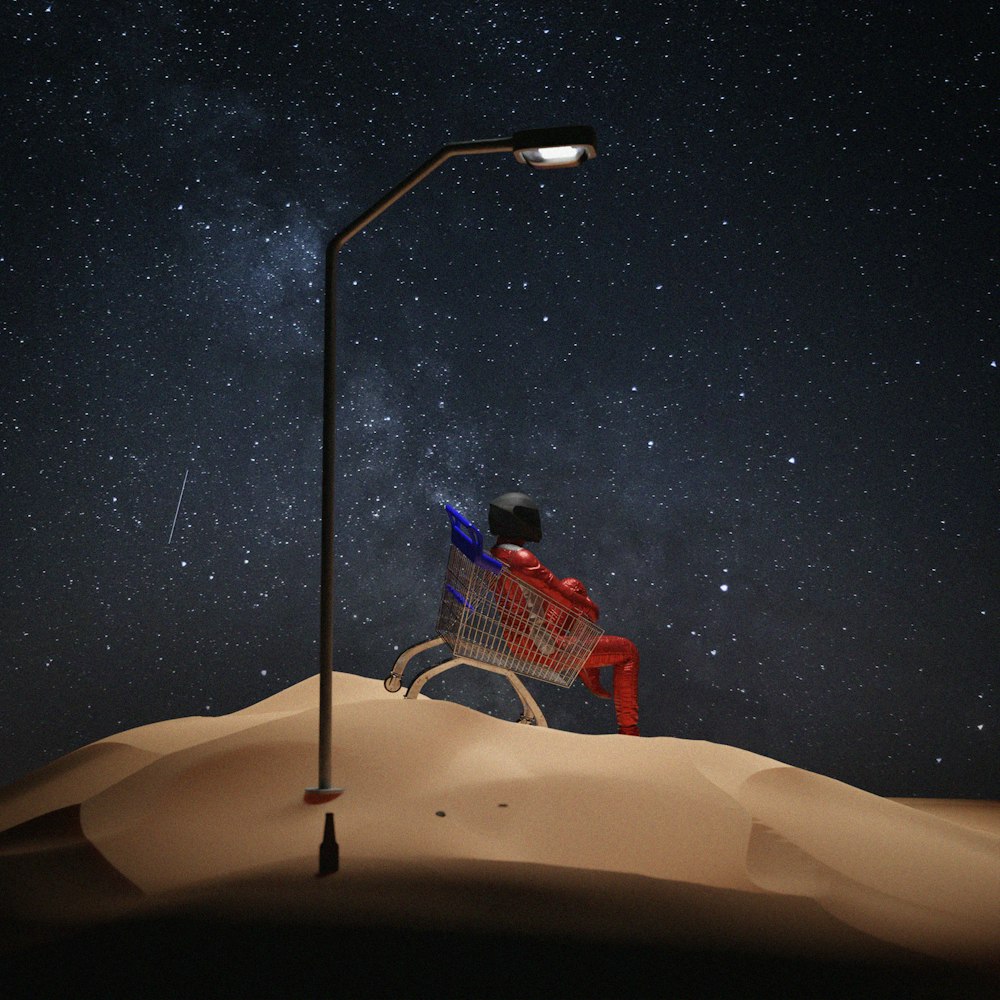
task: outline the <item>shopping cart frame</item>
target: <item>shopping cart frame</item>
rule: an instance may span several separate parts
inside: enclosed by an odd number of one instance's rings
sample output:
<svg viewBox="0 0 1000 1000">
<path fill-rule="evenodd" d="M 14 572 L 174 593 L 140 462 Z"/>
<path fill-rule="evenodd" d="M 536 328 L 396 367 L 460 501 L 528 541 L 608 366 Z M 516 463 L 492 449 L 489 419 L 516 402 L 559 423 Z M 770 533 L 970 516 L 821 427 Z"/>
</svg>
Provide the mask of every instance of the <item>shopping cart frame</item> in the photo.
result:
<svg viewBox="0 0 1000 1000">
<path fill-rule="evenodd" d="M 392 693 L 400 691 L 403 675 L 411 660 L 426 651 L 445 645 L 453 655 L 448 659 L 421 671 L 408 686 L 405 698 L 416 699 L 428 681 L 462 664 L 502 676 L 509 682 L 523 707 L 518 723 L 543 727 L 548 725 L 541 709 L 519 675 L 569 688 L 603 631 L 582 615 L 553 601 L 511 573 L 508 568 L 483 550 L 483 538 L 479 529 L 450 505 L 445 506 L 451 523 L 451 546 L 438 619 L 438 635 L 408 647 L 397 658 L 383 686 Z M 471 638 L 484 616 L 496 633 L 483 642 Z M 551 619 L 557 620 L 559 639 L 553 641 Z M 511 594 L 521 606 L 520 611 L 511 611 Z M 521 631 L 510 637 L 511 623 Z M 546 608 L 551 622 L 546 625 Z"/>
</svg>

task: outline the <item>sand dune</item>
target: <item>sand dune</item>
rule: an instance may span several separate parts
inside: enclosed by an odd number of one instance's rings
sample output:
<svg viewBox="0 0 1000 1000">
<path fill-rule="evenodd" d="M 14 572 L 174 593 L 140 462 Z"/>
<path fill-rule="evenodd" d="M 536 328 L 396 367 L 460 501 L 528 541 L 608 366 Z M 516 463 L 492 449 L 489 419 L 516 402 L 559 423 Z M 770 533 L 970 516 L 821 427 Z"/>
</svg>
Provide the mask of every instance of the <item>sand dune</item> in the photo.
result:
<svg viewBox="0 0 1000 1000">
<path fill-rule="evenodd" d="M 252 911 L 257 918 L 505 934 L 570 935 L 577 938 L 869 961 L 934 960 L 995 969 L 1000 955 L 1000 805 L 889 800 L 739 749 L 696 741 L 589 736 L 510 724 L 445 701 L 389 695 L 379 681 L 338 673 L 334 679 L 334 780 L 348 790 L 334 805 L 342 870 L 326 879 L 314 878 L 324 808 L 303 804 L 302 791 L 315 780 L 317 679 L 312 678 L 229 717 L 174 720 L 128 731 L 83 748 L 0 792 L 0 880 L 9 952 L 69 925 L 185 910 L 232 920 Z"/>
</svg>

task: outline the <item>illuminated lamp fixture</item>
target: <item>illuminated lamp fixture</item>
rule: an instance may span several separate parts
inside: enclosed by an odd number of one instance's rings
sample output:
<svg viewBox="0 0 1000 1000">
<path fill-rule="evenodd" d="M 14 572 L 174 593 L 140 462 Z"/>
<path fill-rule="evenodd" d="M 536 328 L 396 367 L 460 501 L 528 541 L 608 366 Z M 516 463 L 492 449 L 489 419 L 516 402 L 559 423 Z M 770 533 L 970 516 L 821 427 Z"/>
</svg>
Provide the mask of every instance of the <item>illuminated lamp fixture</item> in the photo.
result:
<svg viewBox="0 0 1000 1000">
<path fill-rule="evenodd" d="M 515 133 L 513 139 L 515 159 L 538 169 L 574 167 L 596 156 L 596 138 L 594 129 L 588 126 L 566 126 L 554 128 L 531 130 Z"/>
</svg>

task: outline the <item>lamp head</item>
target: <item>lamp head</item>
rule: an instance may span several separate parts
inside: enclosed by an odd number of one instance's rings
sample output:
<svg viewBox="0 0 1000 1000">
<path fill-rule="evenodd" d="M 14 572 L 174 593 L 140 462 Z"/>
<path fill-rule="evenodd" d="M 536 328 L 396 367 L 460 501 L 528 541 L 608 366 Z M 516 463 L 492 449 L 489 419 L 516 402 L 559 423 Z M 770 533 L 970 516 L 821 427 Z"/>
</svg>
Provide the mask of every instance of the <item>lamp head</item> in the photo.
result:
<svg viewBox="0 0 1000 1000">
<path fill-rule="evenodd" d="M 518 162 L 527 164 L 538 169 L 574 167 L 596 156 L 596 132 L 591 126 L 563 126 L 551 128 L 521 131 L 513 135 L 514 155 Z"/>
</svg>

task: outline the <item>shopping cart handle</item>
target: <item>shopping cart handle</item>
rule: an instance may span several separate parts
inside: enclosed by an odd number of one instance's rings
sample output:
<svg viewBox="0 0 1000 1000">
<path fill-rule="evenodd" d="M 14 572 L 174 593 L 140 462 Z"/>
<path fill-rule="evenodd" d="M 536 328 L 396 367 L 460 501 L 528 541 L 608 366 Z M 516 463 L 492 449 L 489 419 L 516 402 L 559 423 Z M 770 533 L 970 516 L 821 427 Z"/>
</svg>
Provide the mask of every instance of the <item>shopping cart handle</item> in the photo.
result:
<svg viewBox="0 0 1000 1000">
<path fill-rule="evenodd" d="M 451 543 L 472 562 L 496 574 L 501 574 L 504 565 L 483 551 L 483 539 L 480 530 L 452 506 L 446 504 L 446 508 L 451 524 Z"/>
</svg>

